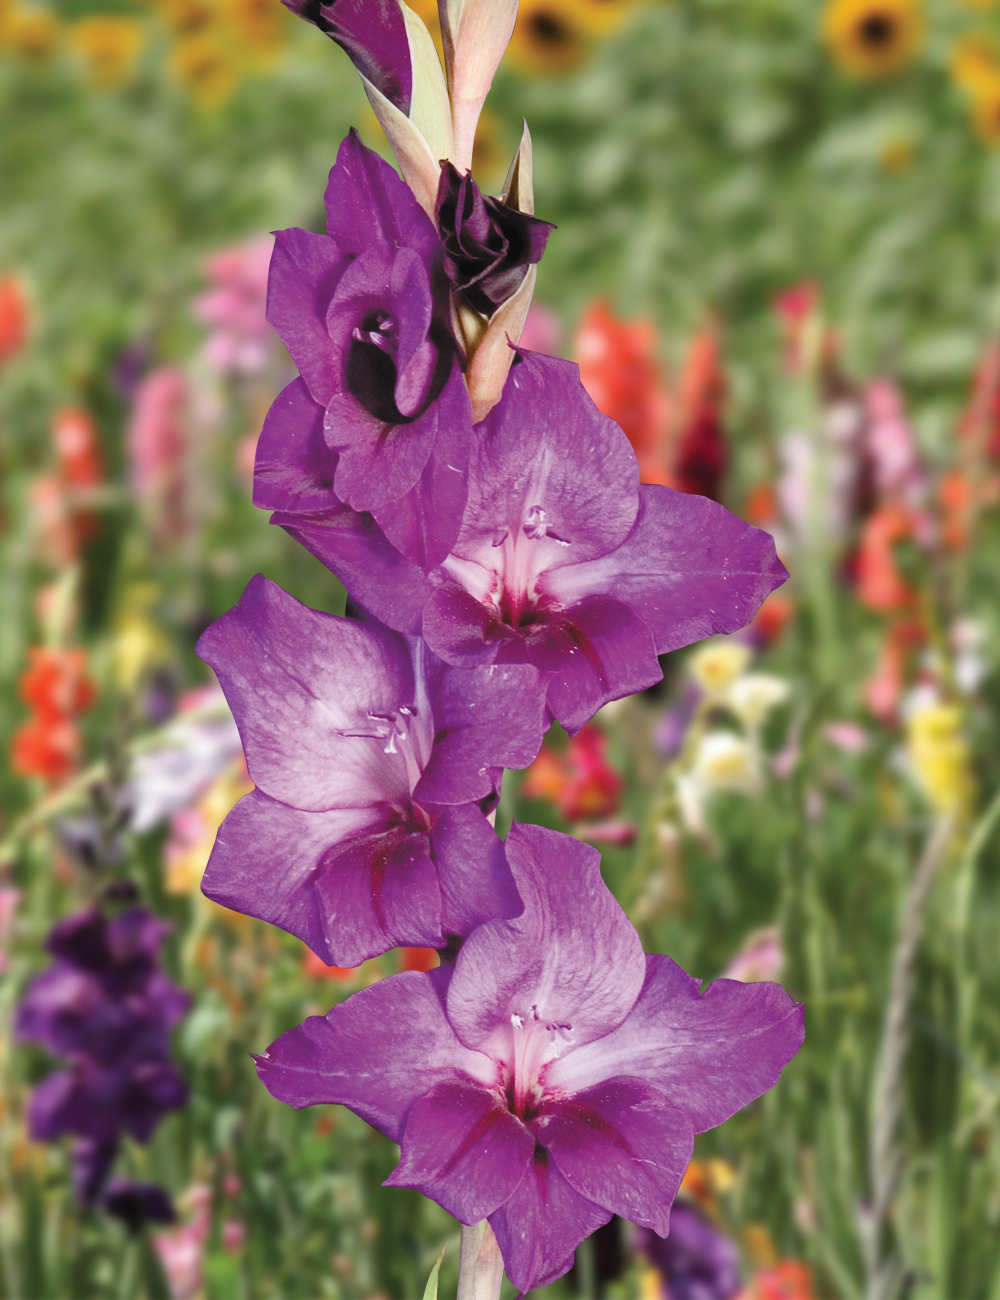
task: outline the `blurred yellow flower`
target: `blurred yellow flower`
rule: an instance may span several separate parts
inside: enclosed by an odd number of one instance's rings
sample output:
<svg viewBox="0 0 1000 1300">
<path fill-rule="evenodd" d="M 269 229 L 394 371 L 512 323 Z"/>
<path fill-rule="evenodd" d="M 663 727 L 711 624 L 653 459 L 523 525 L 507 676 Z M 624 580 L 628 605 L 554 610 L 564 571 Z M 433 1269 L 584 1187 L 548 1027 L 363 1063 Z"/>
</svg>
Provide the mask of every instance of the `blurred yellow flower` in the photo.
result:
<svg viewBox="0 0 1000 1300">
<path fill-rule="evenodd" d="M 187 89 L 198 106 L 206 110 L 221 107 L 231 96 L 239 80 L 239 66 L 233 51 L 218 34 L 210 32 L 201 32 L 178 40 L 168 64 L 171 75 Z"/>
<path fill-rule="evenodd" d="M 550 75 L 568 72 L 581 64 L 590 50 L 580 15 L 581 6 L 576 0 L 521 0 L 512 38 L 505 55 L 513 66 L 530 75 Z"/>
<path fill-rule="evenodd" d="M 968 32 L 960 38 L 953 47 L 949 61 L 949 70 L 954 81 L 965 90 L 973 93 L 982 85 L 1000 76 L 1000 68 L 996 56 L 996 42 L 991 32 L 983 31 Z"/>
<path fill-rule="evenodd" d="M 132 693 L 149 670 L 166 657 L 169 647 L 166 639 L 159 627 L 141 612 L 128 611 L 117 618 L 117 631 L 112 644 L 112 662 L 115 684 L 126 694 Z"/>
<path fill-rule="evenodd" d="M 204 0 L 159 0 L 157 7 L 170 29 L 179 35 L 189 36 L 203 31 L 212 24 L 214 16 L 213 7 Z"/>
<path fill-rule="evenodd" d="M 876 78 L 891 76 L 908 64 L 918 48 L 923 32 L 923 20 L 918 0 L 830 0 L 823 17 L 823 37 L 835 60 L 843 70 L 857 77 Z"/>
<path fill-rule="evenodd" d="M 789 684 L 783 679 L 773 675 L 761 673 L 745 673 L 731 682 L 725 695 L 725 701 L 729 708 L 749 730 L 754 730 L 762 724 L 771 710 L 788 699 L 790 692 Z"/>
<path fill-rule="evenodd" d="M 577 20 L 582 28 L 589 33 L 599 35 L 609 33 L 622 24 L 629 14 L 636 6 L 636 0 L 577 0 L 574 7 Z"/>
<path fill-rule="evenodd" d="M 486 182 L 493 177 L 502 177 L 506 171 L 510 160 L 507 153 L 505 132 L 496 116 L 485 108 L 481 114 L 476 131 L 473 150 L 472 167 L 475 174 Z"/>
<path fill-rule="evenodd" d="M 907 757 L 912 774 L 928 802 L 940 813 L 959 812 L 968 804 L 973 788 L 968 745 L 962 732 L 962 722 L 960 710 L 952 705 L 932 703 L 918 708 L 911 714 L 907 724 Z"/>
<path fill-rule="evenodd" d="M 220 0 L 219 7 L 220 17 L 232 30 L 242 44 L 256 55 L 271 59 L 280 52 L 284 37 L 283 10 L 279 0 Z"/>
<path fill-rule="evenodd" d="M 974 127 L 981 140 L 986 144 L 995 148 L 1000 147 L 1000 70 L 991 77 L 982 79 L 971 92 L 971 109 Z"/>
<path fill-rule="evenodd" d="M 751 659 L 751 650 L 745 644 L 727 640 L 705 642 L 691 657 L 688 664 L 690 673 L 701 688 L 709 695 L 716 695 L 726 690 L 746 669 Z"/>
<path fill-rule="evenodd" d="M 760 792 L 762 785 L 758 750 L 750 741 L 729 731 L 717 731 L 706 734 L 699 745 L 692 771 L 693 780 L 706 793 L 725 790 L 752 795 Z"/>
<path fill-rule="evenodd" d="M 117 15 L 98 15 L 83 19 L 73 25 L 69 33 L 70 44 L 82 59 L 93 82 L 98 86 L 109 87 L 119 86 L 128 79 L 144 41 L 144 26 L 136 19 Z"/>
<path fill-rule="evenodd" d="M 61 32 L 57 16 L 47 9 L 22 7 L 14 5 L 0 16 L 0 49 L 7 48 L 27 57 L 41 59 L 51 54 L 58 44 Z"/>
</svg>

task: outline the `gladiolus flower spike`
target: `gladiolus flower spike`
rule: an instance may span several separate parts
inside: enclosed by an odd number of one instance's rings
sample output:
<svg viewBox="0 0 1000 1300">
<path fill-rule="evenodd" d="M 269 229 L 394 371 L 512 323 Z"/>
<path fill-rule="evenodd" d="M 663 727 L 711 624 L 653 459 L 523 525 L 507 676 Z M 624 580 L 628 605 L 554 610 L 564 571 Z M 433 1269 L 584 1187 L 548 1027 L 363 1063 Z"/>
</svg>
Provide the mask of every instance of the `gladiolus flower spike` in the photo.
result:
<svg viewBox="0 0 1000 1300">
<path fill-rule="evenodd" d="M 506 857 L 525 908 L 518 918 L 486 922 L 466 941 L 453 968 L 391 976 L 283 1035 L 257 1060 L 260 1077 L 274 1096 L 296 1107 L 333 1102 L 346 1105 L 401 1146 L 401 1161 L 387 1183 L 421 1190 L 466 1225 L 488 1218 L 501 1248 L 508 1277 L 524 1293 L 567 1273 L 577 1244 L 616 1213 L 665 1237 L 670 1209 L 691 1155 L 694 1134 L 717 1125 L 773 1085 L 802 1042 L 802 1009 L 776 984 L 717 980 L 706 992 L 666 956 L 644 956 L 638 936 L 600 877 L 598 852 L 554 831 L 520 825 L 507 835 Z"/>
</svg>

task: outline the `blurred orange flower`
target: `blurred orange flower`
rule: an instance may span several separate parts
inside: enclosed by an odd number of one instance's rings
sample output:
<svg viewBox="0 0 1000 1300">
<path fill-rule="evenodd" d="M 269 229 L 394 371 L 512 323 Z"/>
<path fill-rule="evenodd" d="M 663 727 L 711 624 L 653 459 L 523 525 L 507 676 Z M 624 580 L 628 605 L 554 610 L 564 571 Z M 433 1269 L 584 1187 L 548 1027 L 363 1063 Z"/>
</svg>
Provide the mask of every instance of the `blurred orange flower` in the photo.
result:
<svg viewBox="0 0 1000 1300">
<path fill-rule="evenodd" d="M 636 453 L 643 483 L 669 484 L 665 463 L 665 439 L 668 408 L 662 373 L 656 358 L 656 330 L 652 322 L 642 320 L 626 321 L 615 316 L 606 302 L 596 302 L 586 311 L 578 329 L 576 345 L 581 381 L 597 407 L 621 426 Z"/>
<path fill-rule="evenodd" d="M 28 323 L 27 306 L 23 291 L 17 278 L 13 276 L 0 277 L 0 366 L 4 363 L 24 346 L 26 340 Z"/>
<path fill-rule="evenodd" d="M 857 565 L 859 601 L 870 609 L 883 613 L 910 608 L 916 603 L 916 592 L 902 579 L 893 554 L 893 545 L 912 536 L 912 523 L 908 512 L 897 506 L 887 505 L 878 508 L 868 517 L 863 527 Z"/>
<path fill-rule="evenodd" d="M 547 799 L 557 806 L 567 820 L 574 821 L 609 817 L 617 811 L 623 786 L 622 779 L 606 761 L 606 734 L 598 727 L 589 723 L 571 740 L 565 754 L 559 754 L 546 745 L 533 764 L 527 769 L 522 790 L 527 797 Z"/>
<path fill-rule="evenodd" d="M 20 680 L 20 697 L 32 708 L 33 716 L 14 734 L 11 745 L 11 759 L 14 770 L 20 775 L 40 777 L 53 782 L 62 781 L 73 769 L 81 746 L 74 720 L 89 708 L 94 698 L 94 687 L 85 675 L 86 657 L 84 650 L 31 647 L 28 652 L 30 665 Z"/>
</svg>

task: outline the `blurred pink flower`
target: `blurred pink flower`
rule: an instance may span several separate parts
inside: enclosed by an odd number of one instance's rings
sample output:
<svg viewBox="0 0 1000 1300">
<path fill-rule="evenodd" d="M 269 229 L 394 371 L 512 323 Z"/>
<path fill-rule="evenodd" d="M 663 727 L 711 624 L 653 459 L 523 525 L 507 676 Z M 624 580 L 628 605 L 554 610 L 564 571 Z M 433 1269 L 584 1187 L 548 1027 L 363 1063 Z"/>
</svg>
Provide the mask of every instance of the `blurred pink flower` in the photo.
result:
<svg viewBox="0 0 1000 1300">
<path fill-rule="evenodd" d="M 574 826 L 572 833 L 578 838 L 594 844 L 608 844 L 614 846 L 627 847 L 634 843 L 637 831 L 635 823 L 622 820 L 609 820 Z"/>
<path fill-rule="evenodd" d="M 222 1224 L 222 1241 L 223 1247 L 228 1253 L 237 1254 L 241 1249 L 245 1239 L 246 1231 L 244 1223 L 239 1220 L 228 1219 Z"/>
<path fill-rule="evenodd" d="M 550 308 L 539 302 L 533 302 L 529 309 L 520 340 L 519 346 L 528 350 L 556 357 L 560 356 L 561 325 L 557 316 Z"/>
<path fill-rule="evenodd" d="M 199 1184 L 190 1188 L 183 1199 L 193 1216 L 190 1220 L 178 1227 L 154 1236 L 154 1245 L 167 1278 L 173 1300 L 192 1300 L 204 1288 L 203 1267 L 204 1248 L 211 1228 L 211 1188 Z"/>
<path fill-rule="evenodd" d="M 868 746 L 868 737 L 863 728 L 849 721 L 834 721 L 827 724 L 824 729 L 824 735 L 828 742 L 847 753 L 854 754 L 864 753 Z"/>
<path fill-rule="evenodd" d="M 724 977 L 742 982 L 755 982 L 776 980 L 781 972 L 784 956 L 777 927 L 766 927 L 752 932 L 740 950 L 730 961 L 724 972 Z"/>
<path fill-rule="evenodd" d="M 14 914 L 22 896 L 21 890 L 3 884 L 0 888 L 0 973 L 6 970 L 9 960 L 5 949 L 12 930 Z"/>
<path fill-rule="evenodd" d="M 183 419 L 188 400 L 188 387 L 183 373 L 174 366 L 163 366 L 156 369 L 137 385 L 127 435 L 127 450 L 132 491 L 152 512 L 156 532 L 162 536 L 176 537 L 182 529 L 183 466 L 185 447 Z"/>
<path fill-rule="evenodd" d="M 266 365 L 270 329 L 265 317 L 268 272 L 273 241 L 269 236 L 224 248 L 207 259 L 205 270 L 212 287 L 194 300 L 194 314 L 213 329 L 205 344 L 204 353 L 209 365 L 220 373 L 254 373 Z"/>
<path fill-rule="evenodd" d="M 913 432 L 906 418 L 901 393 L 891 381 L 880 379 L 869 384 L 864 393 L 865 421 L 864 448 L 870 464 L 875 488 L 882 499 L 899 499 L 910 505 L 917 505 L 926 492 L 926 481 L 919 459 Z"/>
</svg>

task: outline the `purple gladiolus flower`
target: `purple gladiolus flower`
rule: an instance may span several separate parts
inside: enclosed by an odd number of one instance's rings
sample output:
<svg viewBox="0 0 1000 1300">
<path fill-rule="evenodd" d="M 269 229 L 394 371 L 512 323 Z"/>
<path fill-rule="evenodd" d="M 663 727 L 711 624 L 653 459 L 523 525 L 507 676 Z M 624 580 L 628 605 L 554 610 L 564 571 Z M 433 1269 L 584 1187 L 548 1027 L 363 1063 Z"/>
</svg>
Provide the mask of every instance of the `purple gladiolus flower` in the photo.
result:
<svg viewBox="0 0 1000 1300">
<path fill-rule="evenodd" d="M 282 0 L 286 7 L 298 16 L 312 23 L 344 49 L 360 73 L 405 114 L 409 116 L 412 91 L 412 68 L 404 18 L 397 0 L 330 0 L 329 4 L 318 0 Z"/>
<path fill-rule="evenodd" d="M 666 1284 L 665 1295 L 671 1300 L 731 1300 L 741 1289 L 739 1252 L 732 1240 L 719 1231 L 694 1207 L 682 1201 L 675 1204 L 671 1213 L 669 1234 L 665 1239 L 649 1229 L 640 1229 L 637 1246 L 663 1274 Z"/>
<path fill-rule="evenodd" d="M 315 613 L 258 575 L 238 603 L 203 635 L 197 651 L 217 672 L 240 729 L 254 791 L 244 797 L 223 823 L 204 878 L 204 893 L 229 908 L 260 917 L 299 936 L 326 962 L 348 967 L 398 945 L 444 947 L 450 935 L 462 937 L 487 918 L 516 914 L 520 907 L 499 842 L 481 809 L 494 806 L 503 767 L 523 767 L 537 754 L 542 738 L 543 693 L 536 670 L 526 665 L 457 669 L 435 659 L 419 639 L 408 639 L 377 624 Z"/>
<path fill-rule="evenodd" d="M 482 195 L 470 172 L 463 176 L 447 160 L 442 166 L 436 209 L 436 217 L 444 251 L 445 269 L 454 288 L 460 291 L 474 309 L 489 316 L 518 289 L 527 273 L 528 266 L 541 261 L 553 225 L 507 204 L 501 199 Z"/>
<path fill-rule="evenodd" d="M 273 469 L 255 499 L 278 508 L 272 521 L 282 524 L 340 577 L 353 597 L 381 621 L 401 631 L 424 636 L 436 655 L 455 665 L 532 663 L 546 676 L 548 709 L 568 730 L 575 731 L 606 702 L 646 688 L 662 676 L 656 656 L 718 632 L 731 632 L 747 623 L 767 594 L 788 577 L 768 534 L 747 525 L 715 502 L 657 486 L 640 486 L 635 456 L 619 427 L 595 408 L 571 363 L 521 351 L 510 374 L 502 400 L 478 427 L 469 467 L 469 495 L 458 538 L 441 564 L 425 575 L 394 548 L 374 522 L 338 504 L 324 511 L 315 507 L 314 434 L 303 433 L 281 481 Z"/>
<path fill-rule="evenodd" d="M 190 1004 L 187 994 L 168 979 L 159 966 L 159 949 L 170 926 L 140 907 L 132 907 L 110 920 L 95 906 L 61 922 L 53 929 L 47 945 L 56 962 L 31 982 L 16 1015 L 16 1034 L 21 1040 L 37 1042 L 70 1061 L 70 1069 L 53 1072 L 35 1089 L 28 1106 L 29 1129 L 34 1140 L 51 1140 L 70 1133 L 80 1138 L 73 1151 L 74 1182 L 82 1202 L 93 1203 L 115 1158 L 122 1131 L 146 1143 L 164 1113 L 187 1103 L 187 1088 L 169 1057 L 169 1032 Z"/>
<path fill-rule="evenodd" d="M 670 1209 L 691 1154 L 694 1133 L 714 1127 L 773 1085 L 802 1042 L 802 1011 L 778 985 L 716 981 L 706 992 L 666 956 L 644 956 L 637 933 L 601 879 L 599 854 L 573 839 L 542 828 L 520 825 L 506 838 L 507 857 L 525 909 L 517 919 L 488 921 L 466 940 L 454 967 L 390 977 L 282 1036 L 257 1062 L 260 1076 L 273 1095 L 296 1107 L 333 1102 L 345 1104 L 403 1148 L 389 1184 L 417 1188 L 467 1225 L 488 1217 L 501 1247 L 508 1276 L 523 1292 L 548 1283 L 569 1270 L 576 1245 L 614 1213 L 666 1236 Z"/>
<path fill-rule="evenodd" d="M 305 390 L 295 397 L 305 415 L 304 394 L 322 415 L 324 441 L 337 458 L 331 467 L 334 492 L 325 503 L 371 512 L 392 543 L 424 568 L 442 559 L 456 537 L 466 497 L 466 476 L 472 425 L 471 406 L 450 327 L 449 289 L 437 230 L 390 166 L 362 144 L 354 131 L 342 145 L 326 191 L 327 235 L 295 229 L 277 232 L 268 288 L 268 316 L 299 368 Z M 275 404 L 281 430 L 286 430 L 287 389 Z"/>
</svg>

